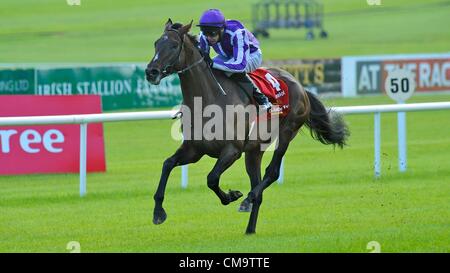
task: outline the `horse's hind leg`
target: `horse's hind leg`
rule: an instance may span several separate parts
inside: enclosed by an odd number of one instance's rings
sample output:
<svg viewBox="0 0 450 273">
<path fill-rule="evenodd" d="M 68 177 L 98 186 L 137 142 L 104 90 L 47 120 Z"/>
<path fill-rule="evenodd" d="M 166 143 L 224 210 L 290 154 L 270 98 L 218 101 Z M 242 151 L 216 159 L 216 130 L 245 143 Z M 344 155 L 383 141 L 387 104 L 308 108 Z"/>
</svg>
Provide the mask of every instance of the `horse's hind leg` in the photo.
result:
<svg viewBox="0 0 450 273">
<path fill-rule="evenodd" d="M 279 178 L 281 163 L 282 159 L 286 152 L 290 142 L 295 136 L 298 132 L 298 129 L 292 130 L 286 128 L 286 129 L 281 132 L 279 136 L 279 141 L 277 149 L 276 149 L 269 165 L 266 169 L 262 182 L 253 189 L 249 193 L 247 198 L 242 203 L 254 203 L 262 194 L 263 190 L 269 186 Z"/>
<path fill-rule="evenodd" d="M 251 184 L 251 188 L 254 189 L 261 181 L 261 162 L 263 151 L 262 152 L 259 147 L 256 150 L 247 152 L 245 156 L 246 170 L 250 178 Z M 246 234 L 251 234 L 255 233 L 255 229 L 260 206 L 262 202 L 262 194 L 255 200 L 253 204 L 246 204 L 242 203 L 239 210 L 247 212 L 251 210 L 251 212 L 248 224 L 246 231 Z"/>
<path fill-rule="evenodd" d="M 255 188 L 261 181 L 261 163 L 262 157 L 264 152 L 260 150 L 259 146 L 257 149 L 251 151 L 247 151 L 245 154 L 245 160 L 246 170 L 248 175 L 250 179 L 251 186 L 251 190 Z M 251 211 L 251 207 L 246 204 L 241 204 L 240 208 L 239 209 L 240 212 L 249 212 Z"/>
<path fill-rule="evenodd" d="M 241 155 L 241 151 L 231 143 L 223 149 L 215 165 L 212 170 L 207 177 L 207 184 L 210 189 L 214 191 L 221 201 L 222 205 L 227 205 L 241 197 L 242 193 L 238 191 L 229 191 L 229 193 L 226 193 L 221 190 L 219 186 L 219 182 L 221 174 L 233 164 Z"/>
<path fill-rule="evenodd" d="M 165 160 L 163 165 L 162 172 L 159 184 L 156 192 L 154 196 L 155 204 L 153 222 L 155 224 L 161 224 L 166 220 L 167 216 L 165 211 L 162 206 L 166 186 L 168 178 L 170 174 L 174 167 L 191 163 L 196 162 L 201 158 L 203 154 L 199 154 L 192 146 L 183 143 L 175 153 L 175 154 Z"/>
</svg>

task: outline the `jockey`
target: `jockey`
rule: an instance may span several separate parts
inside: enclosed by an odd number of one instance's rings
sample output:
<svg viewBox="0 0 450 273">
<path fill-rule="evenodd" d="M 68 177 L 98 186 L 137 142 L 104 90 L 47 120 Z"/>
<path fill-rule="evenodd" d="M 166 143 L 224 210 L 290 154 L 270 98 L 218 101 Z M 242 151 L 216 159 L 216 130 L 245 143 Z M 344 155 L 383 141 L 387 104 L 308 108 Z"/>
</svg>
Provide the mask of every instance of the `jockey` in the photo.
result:
<svg viewBox="0 0 450 273">
<path fill-rule="evenodd" d="M 225 71 L 227 75 L 231 75 L 235 78 L 253 89 L 253 96 L 258 104 L 266 110 L 269 110 L 272 106 L 267 97 L 255 86 L 250 78 L 246 73 L 256 70 L 262 63 L 262 53 L 259 47 L 259 43 L 252 33 L 245 28 L 242 23 L 236 20 L 226 20 L 220 10 L 214 9 L 209 9 L 202 14 L 198 25 L 201 31 L 199 47 L 203 52 L 206 60 L 212 68 Z M 218 55 L 212 61 L 209 57 L 210 47 L 211 45 Z"/>
</svg>

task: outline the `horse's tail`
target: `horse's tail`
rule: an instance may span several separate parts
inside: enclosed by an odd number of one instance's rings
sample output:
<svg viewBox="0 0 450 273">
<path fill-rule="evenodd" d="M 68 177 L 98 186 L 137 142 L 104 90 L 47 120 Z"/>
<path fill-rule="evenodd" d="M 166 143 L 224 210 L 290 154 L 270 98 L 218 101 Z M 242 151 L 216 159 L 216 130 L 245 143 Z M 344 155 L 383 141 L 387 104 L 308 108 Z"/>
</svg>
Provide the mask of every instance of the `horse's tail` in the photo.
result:
<svg viewBox="0 0 450 273">
<path fill-rule="evenodd" d="M 306 121 L 307 128 L 309 127 L 312 137 L 317 140 L 324 144 L 328 144 L 337 145 L 341 148 L 345 145 L 347 138 L 350 134 L 349 130 L 341 114 L 331 110 L 327 111 L 325 107 L 319 99 L 313 94 L 306 90 L 305 90 L 309 99 L 310 105 L 310 112 L 309 117 Z"/>
</svg>

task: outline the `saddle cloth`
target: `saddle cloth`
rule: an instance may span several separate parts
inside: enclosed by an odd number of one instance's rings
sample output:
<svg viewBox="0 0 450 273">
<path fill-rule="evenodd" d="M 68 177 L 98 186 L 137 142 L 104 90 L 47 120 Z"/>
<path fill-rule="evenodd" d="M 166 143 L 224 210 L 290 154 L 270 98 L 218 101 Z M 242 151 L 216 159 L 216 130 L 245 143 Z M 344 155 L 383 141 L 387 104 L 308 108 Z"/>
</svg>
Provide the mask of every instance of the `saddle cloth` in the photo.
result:
<svg viewBox="0 0 450 273">
<path fill-rule="evenodd" d="M 271 115 L 278 114 L 282 117 L 286 116 L 289 111 L 289 97 L 287 84 L 282 80 L 273 76 L 269 71 L 263 68 L 259 68 L 252 72 L 248 73 L 253 82 L 269 99 L 273 106 L 271 110 Z"/>
</svg>

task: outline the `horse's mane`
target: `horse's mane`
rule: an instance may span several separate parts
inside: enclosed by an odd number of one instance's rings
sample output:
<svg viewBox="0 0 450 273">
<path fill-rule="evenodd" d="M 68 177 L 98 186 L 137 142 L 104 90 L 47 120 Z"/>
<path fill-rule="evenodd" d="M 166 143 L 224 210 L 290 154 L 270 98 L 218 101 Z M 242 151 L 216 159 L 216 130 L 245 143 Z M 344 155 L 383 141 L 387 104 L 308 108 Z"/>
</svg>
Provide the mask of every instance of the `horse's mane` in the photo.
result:
<svg viewBox="0 0 450 273">
<path fill-rule="evenodd" d="M 198 47 L 199 43 L 199 42 L 196 36 L 192 34 L 188 33 L 186 33 L 186 34 L 195 47 Z M 175 29 L 176 30 L 180 29 L 183 25 L 180 23 L 174 23 L 173 25 L 172 23 L 171 29 Z"/>
</svg>

